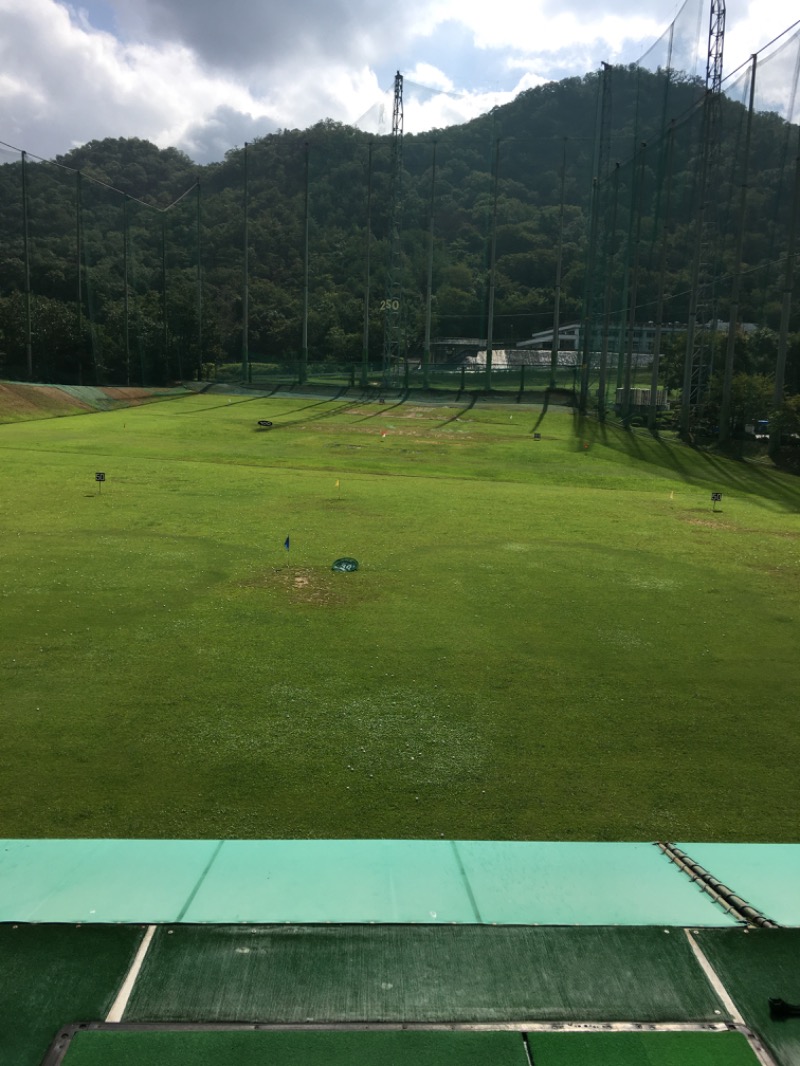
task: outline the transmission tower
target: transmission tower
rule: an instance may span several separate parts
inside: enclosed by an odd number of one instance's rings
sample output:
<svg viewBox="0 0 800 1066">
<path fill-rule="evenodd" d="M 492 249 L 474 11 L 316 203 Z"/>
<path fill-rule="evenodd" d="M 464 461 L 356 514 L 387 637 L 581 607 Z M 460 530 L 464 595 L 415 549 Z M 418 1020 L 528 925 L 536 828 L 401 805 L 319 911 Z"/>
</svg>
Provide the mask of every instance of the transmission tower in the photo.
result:
<svg viewBox="0 0 800 1066">
<path fill-rule="evenodd" d="M 384 316 L 383 376 L 386 383 L 396 375 L 405 356 L 402 326 L 402 271 L 400 237 L 402 197 L 403 145 L 403 77 L 398 70 L 395 77 L 391 151 L 390 222 L 385 300 L 383 304 Z"/>
<path fill-rule="evenodd" d="M 705 97 L 703 103 L 701 164 L 698 188 L 697 237 L 692 271 L 690 305 L 685 358 L 681 412 L 681 431 L 684 436 L 689 435 L 696 410 L 705 400 L 710 377 L 713 371 L 713 339 L 716 332 L 717 316 L 714 283 L 717 261 L 719 234 L 714 200 L 719 166 L 721 142 L 721 92 L 726 9 L 724 0 L 711 0 Z"/>
</svg>

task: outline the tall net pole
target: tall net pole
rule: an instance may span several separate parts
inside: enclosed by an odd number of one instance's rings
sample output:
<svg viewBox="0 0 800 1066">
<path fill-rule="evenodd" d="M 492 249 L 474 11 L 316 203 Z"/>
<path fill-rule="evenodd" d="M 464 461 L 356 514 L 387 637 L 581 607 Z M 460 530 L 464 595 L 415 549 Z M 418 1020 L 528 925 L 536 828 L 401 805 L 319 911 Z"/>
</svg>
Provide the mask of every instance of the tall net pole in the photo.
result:
<svg viewBox="0 0 800 1066">
<path fill-rule="evenodd" d="M 580 335 L 580 372 L 578 405 L 581 412 L 585 414 L 588 404 L 590 371 L 594 346 L 592 336 L 595 331 L 598 298 L 601 290 L 600 280 L 604 267 L 599 251 L 600 243 L 600 218 L 602 207 L 603 180 L 608 167 L 611 108 L 611 66 L 603 62 L 598 88 L 595 147 L 594 151 L 586 273 Z"/>
<path fill-rule="evenodd" d="M 432 169 L 429 208 L 429 223 L 426 298 L 425 328 L 422 365 L 423 375 L 423 387 L 427 389 L 429 385 L 429 376 L 430 360 L 433 275 L 436 176 L 437 154 L 437 143 L 434 139 L 432 153 Z"/>
<path fill-rule="evenodd" d="M 723 445 L 728 444 L 731 438 L 732 387 L 735 347 L 738 324 L 742 274 L 742 262 L 745 234 L 750 150 L 754 109 L 757 56 L 753 55 L 750 76 L 750 91 L 745 133 L 740 194 L 737 241 L 734 265 L 734 273 L 731 295 L 721 403 L 720 410 L 719 443 Z"/>
<path fill-rule="evenodd" d="M 718 170 L 721 139 L 721 93 L 726 11 L 725 0 L 711 0 L 705 94 L 703 104 L 700 166 L 695 235 L 695 249 L 692 266 L 680 420 L 681 435 L 690 436 L 694 411 L 702 401 L 706 390 L 712 335 L 716 328 L 716 317 L 709 269 L 715 260 L 718 237 L 715 214 L 710 203 Z"/>
<path fill-rule="evenodd" d="M 23 220 L 24 277 L 25 311 L 25 334 L 26 366 L 28 379 L 33 380 L 32 329 L 31 287 L 29 224 L 29 217 L 27 183 L 27 152 L 21 151 L 21 169 Z"/>
<path fill-rule="evenodd" d="M 674 129 L 675 125 L 674 120 L 668 125 L 664 174 L 666 186 L 664 212 L 661 221 L 661 228 L 658 264 L 658 292 L 655 324 L 656 328 L 651 373 L 648 418 L 648 427 L 653 434 L 657 431 L 658 390 L 661 348 L 664 312 L 666 266 L 669 243 L 671 215 L 673 154 L 674 150 Z"/>
<path fill-rule="evenodd" d="M 367 177 L 366 220 L 365 251 L 365 286 L 363 324 L 362 359 L 361 376 L 360 383 L 362 388 L 367 388 L 369 373 L 369 338 L 371 285 L 372 205 L 373 147 L 371 140 L 368 146 Z"/>
<path fill-rule="evenodd" d="M 196 316 L 197 338 L 197 380 L 200 381 L 202 377 L 203 351 L 203 333 L 202 322 L 203 304 L 202 281 L 201 204 L 201 185 L 199 179 L 196 184 L 196 207 L 195 220 L 196 242 Z"/>
<path fill-rule="evenodd" d="M 390 224 L 386 288 L 386 298 L 384 304 L 384 336 L 383 371 L 384 383 L 388 382 L 403 355 L 402 332 L 402 297 L 400 228 L 402 200 L 403 138 L 403 77 L 398 70 L 395 76 L 391 147 Z"/>
<path fill-rule="evenodd" d="M 83 275 L 82 271 L 83 249 L 82 218 L 82 175 L 79 169 L 76 173 L 76 292 L 77 327 L 78 374 L 78 384 L 83 385 Z M 95 376 L 95 385 L 98 383 Z"/>
<path fill-rule="evenodd" d="M 785 373 L 789 330 L 794 284 L 794 272 L 798 227 L 800 219 L 800 131 L 798 131 L 797 153 L 795 163 L 794 187 L 788 243 L 788 249 L 785 266 L 782 304 L 773 400 L 773 406 L 776 411 L 780 409 L 784 401 Z M 780 431 L 771 426 L 769 446 L 770 454 L 774 456 L 780 447 L 781 439 Z"/>
<path fill-rule="evenodd" d="M 129 287 L 129 230 L 128 207 L 128 197 L 126 193 L 123 200 L 123 275 L 124 295 L 123 302 L 124 324 L 125 373 L 126 385 L 130 387 L 130 350 Z"/>
<path fill-rule="evenodd" d="M 298 383 L 302 385 L 307 381 L 308 355 L 308 326 L 309 304 L 309 201 L 310 183 L 309 156 L 309 146 L 307 141 L 304 145 L 304 242 L 303 265 L 303 312 L 302 325 L 301 356 L 298 374 Z"/>
<path fill-rule="evenodd" d="M 628 291 L 629 296 L 622 404 L 623 421 L 628 425 L 633 412 L 632 391 L 638 356 L 635 347 L 636 324 L 641 258 L 641 237 L 645 176 L 646 143 L 642 142 L 639 155 L 638 168 L 634 169 L 632 182 L 633 196 L 633 260 Z"/>
<path fill-rule="evenodd" d="M 245 141 L 244 148 L 243 202 L 243 214 L 244 246 L 242 317 L 242 378 L 246 383 L 250 377 L 249 360 L 249 186 L 248 163 L 248 145 Z"/>
<path fill-rule="evenodd" d="M 489 259 L 488 295 L 487 306 L 487 336 L 485 386 L 488 392 L 492 386 L 494 304 L 495 304 L 496 274 L 497 218 L 499 173 L 500 141 L 498 137 L 495 141 L 492 192 L 492 208 Z"/>
<path fill-rule="evenodd" d="M 565 198 L 566 158 L 566 147 L 567 139 L 564 138 L 562 149 L 562 162 L 560 178 L 559 232 L 554 301 L 553 336 L 550 371 L 549 388 L 554 389 L 557 384 L 556 374 L 559 362 L 560 344 L 560 312 L 562 280 L 564 233 Z"/>
</svg>

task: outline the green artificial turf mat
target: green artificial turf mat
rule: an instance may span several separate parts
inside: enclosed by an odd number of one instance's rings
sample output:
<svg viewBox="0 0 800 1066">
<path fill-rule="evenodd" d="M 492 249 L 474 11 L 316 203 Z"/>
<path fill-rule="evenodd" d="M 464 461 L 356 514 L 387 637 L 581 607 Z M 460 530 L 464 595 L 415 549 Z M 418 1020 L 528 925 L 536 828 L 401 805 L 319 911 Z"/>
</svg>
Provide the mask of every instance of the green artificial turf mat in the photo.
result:
<svg viewBox="0 0 800 1066">
<path fill-rule="evenodd" d="M 549 928 L 462 926 L 325 926 L 235 927 L 179 926 L 158 929 L 126 1011 L 125 1021 L 398 1022 L 560 1020 L 723 1020 L 722 1008 L 697 965 L 681 930 L 626 928 Z"/>
<path fill-rule="evenodd" d="M 662 1033 L 533 1033 L 528 1037 L 534 1066 L 757 1066 L 758 1061 L 743 1035 L 735 1032 L 711 1033 Z"/>
<path fill-rule="evenodd" d="M 800 1017 L 777 1021 L 770 1018 L 768 1002 L 770 998 L 779 998 L 794 1004 L 800 1004 L 800 930 L 751 929 L 745 932 L 741 930 L 705 930 L 695 934 L 695 938 L 716 971 L 748 1025 L 759 1033 L 781 1066 L 800 1066 Z"/>
<path fill-rule="evenodd" d="M 64 1059 L 64 1066 L 528 1066 L 520 1033 L 409 1032 L 287 1032 L 217 1033 L 142 1033 L 97 1031 L 77 1034 Z"/>
<path fill-rule="evenodd" d="M 60 1026 L 78 1021 L 90 1021 L 105 1017 L 130 966 L 143 934 L 141 927 L 111 926 L 82 926 L 0 925 L 0 1062 L 5 1066 L 37 1066 Z"/>
</svg>

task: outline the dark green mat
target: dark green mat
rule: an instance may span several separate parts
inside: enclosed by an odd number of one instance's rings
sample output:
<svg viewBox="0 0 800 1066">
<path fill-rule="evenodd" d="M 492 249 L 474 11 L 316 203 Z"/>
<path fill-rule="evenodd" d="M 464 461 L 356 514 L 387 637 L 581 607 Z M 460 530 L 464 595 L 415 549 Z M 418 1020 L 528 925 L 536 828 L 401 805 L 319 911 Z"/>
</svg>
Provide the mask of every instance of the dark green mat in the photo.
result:
<svg viewBox="0 0 800 1066">
<path fill-rule="evenodd" d="M 520 1033 L 379 1032 L 341 1033 L 324 1032 L 240 1033 L 114 1033 L 102 1032 L 77 1034 L 63 1061 L 65 1066 L 323 1066 L 462 1066 L 528 1066 Z"/>
<path fill-rule="evenodd" d="M 769 1015 L 768 999 L 775 997 L 800 1005 L 800 929 L 755 929 L 750 931 L 730 930 L 700 931 L 695 938 L 721 979 L 749 1026 L 758 1032 L 781 1066 L 800 1066 L 800 1017 L 774 1022 Z"/>
<path fill-rule="evenodd" d="M 60 1026 L 80 1020 L 96 1020 L 105 1016 L 129 968 L 143 934 L 141 926 L 76 926 L 0 925 L 0 1062 L 5 1066 L 38 1066 Z"/>
<path fill-rule="evenodd" d="M 529 1041 L 534 1066 L 757 1066 L 758 1061 L 742 1034 L 733 1032 L 720 1033 L 600 1033 L 530 1034 Z"/>
<path fill-rule="evenodd" d="M 125 1021 L 400 1022 L 486 1022 L 548 1019 L 673 1021 L 725 1019 L 724 1012 L 696 962 L 681 930 L 626 928 L 375 926 L 177 926 L 158 929 L 125 1015 Z"/>
</svg>

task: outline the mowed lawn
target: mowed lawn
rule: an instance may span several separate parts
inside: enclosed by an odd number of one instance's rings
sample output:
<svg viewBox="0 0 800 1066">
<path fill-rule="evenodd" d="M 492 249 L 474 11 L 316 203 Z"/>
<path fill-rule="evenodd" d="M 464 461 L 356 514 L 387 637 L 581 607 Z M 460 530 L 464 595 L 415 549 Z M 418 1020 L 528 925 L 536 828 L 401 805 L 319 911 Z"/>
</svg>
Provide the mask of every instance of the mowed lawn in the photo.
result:
<svg viewBox="0 0 800 1066">
<path fill-rule="evenodd" d="M 796 840 L 800 773 L 798 630 L 800 608 L 800 480 L 578 419 L 562 409 L 515 406 L 446 407 L 204 395 L 118 412 L 1 426 L 0 836 L 239 837 L 379 837 L 553 839 Z M 331 563 L 343 554 L 360 560 L 358 574 L 332 574 Z M 258 418 L 272 419 L 273 430 L 258 431 Z M 716 514 L 709 495 L 724 493 Z"/>
</svg>

